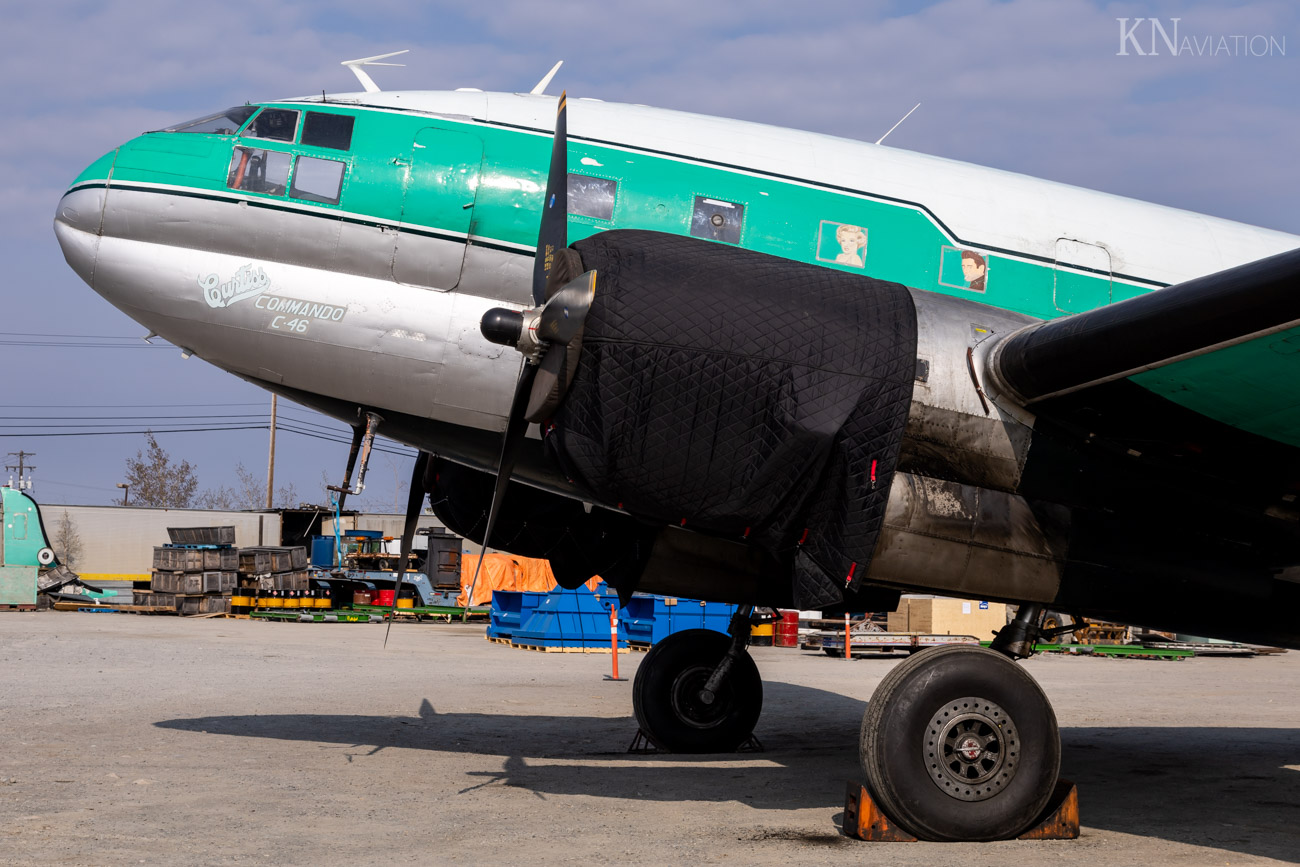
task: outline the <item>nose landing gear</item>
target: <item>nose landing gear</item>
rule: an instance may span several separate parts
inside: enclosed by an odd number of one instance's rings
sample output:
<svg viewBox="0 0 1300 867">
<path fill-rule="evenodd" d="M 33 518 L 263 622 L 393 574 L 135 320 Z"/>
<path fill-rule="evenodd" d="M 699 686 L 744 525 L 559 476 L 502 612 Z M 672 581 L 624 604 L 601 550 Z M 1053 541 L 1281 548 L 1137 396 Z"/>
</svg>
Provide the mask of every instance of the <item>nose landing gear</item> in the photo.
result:
<svg viewBox="0 0 1300 867">
<path fill-rule="evenodd" d="M 696 629 L 675 633 L 656 643 L 642 660 L 633 683 L 633 707 L 638 724 L 648 740 L 662 750 L 679 753 L 717 753 L 734 752 L 750 739 L 762 707 L 762 683 L 758 670 L 746 649 L 749 637 L 750 609 L 743 606 L 732 619 L 731 637 L 712 630 Z"/>
</svg>

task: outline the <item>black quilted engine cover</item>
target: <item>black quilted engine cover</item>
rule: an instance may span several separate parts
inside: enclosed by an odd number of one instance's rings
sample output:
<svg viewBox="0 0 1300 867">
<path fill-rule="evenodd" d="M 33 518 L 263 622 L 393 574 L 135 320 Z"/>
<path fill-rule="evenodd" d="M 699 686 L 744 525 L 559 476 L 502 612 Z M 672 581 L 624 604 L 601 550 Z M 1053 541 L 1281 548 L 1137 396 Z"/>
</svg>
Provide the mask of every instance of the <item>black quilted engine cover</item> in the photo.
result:
<svg viewBox="0 0 1300 867">
<path fill-rule="evenodd" d="M 644 520 L 681 525 L 714 535 L 748 539 L 790 566 L 797 604 L 819 608 L 843 601 L 843 592 L 861 581 L 875 545 L 909 407 L 915 366 L 916 320 L 912 298 L 903 286 L 696 239 L 644 231 L 613 231 L 574 243 L 585 268 L 599 271 L 595 303 L 587 321 L 577 372 L 570 390 L 547 430 L 546 447 L 574 481 Z"/>
</svg>

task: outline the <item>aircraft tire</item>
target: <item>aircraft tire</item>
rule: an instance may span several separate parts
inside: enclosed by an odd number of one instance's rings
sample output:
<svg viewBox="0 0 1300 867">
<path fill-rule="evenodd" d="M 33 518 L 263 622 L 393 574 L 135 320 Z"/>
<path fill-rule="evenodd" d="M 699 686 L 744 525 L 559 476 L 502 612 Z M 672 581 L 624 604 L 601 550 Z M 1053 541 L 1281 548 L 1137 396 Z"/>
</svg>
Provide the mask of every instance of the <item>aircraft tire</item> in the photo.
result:
<svg viewBox="0 0 1300 867">
<path fill-rule="evenodd" d="M 640 663 L 633 684 L 634 713 L 643 734 L 659 749 L 676 753 L 732 753 L 749 739 L 760 715 L 762 703 L 762 681 L 756 666 L 747 652 L 732 667 L 713 704 L 707 706 L 698 697 L 699 692 L 730 647 L 729 635 L 706 629 L 694 629 L 675 633 L 655 644 Z"/>
<path fill-rule="evenodd" d="M 940 647 L 918 652 L 893 668 L 876 688 L 861 724 L 860 754 L 869 792 L 885 814 L 919 839 L 934 841 L 982 841 L 1013 838 L 1032 826 L 1048 802 L 1058 779 L 1061 749 L 1057 721 L 1047 698 L 1035 680 L 1012 660 L 994 651 L 969 645 Z"/>
</svg>

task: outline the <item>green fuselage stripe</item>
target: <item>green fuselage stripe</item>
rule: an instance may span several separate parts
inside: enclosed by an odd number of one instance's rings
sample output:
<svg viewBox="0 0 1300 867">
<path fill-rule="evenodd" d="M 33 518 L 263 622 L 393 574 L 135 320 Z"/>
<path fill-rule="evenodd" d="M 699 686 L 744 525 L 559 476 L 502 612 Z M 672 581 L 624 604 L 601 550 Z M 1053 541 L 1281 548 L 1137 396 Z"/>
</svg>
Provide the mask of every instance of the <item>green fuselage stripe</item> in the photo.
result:
<svg viewBox="0 0 1300 867">
<path fill-rule="evenodd" d="M 925 204 L 758 169 L 575 135 L 569 139 L 570 172 L 611 180 L 618 185 L 611 219 L 570 215 L 570 241 L 612 228 L 639 228 L 687 235 L 697 197 L 736 203 L 745 209 L 738 245 L 770 254 L 860 273 L 1043 318 L 1053 318 L 1147 292 L 1159 282 L 1059 263 L 1041 255 L 962 240 Z M 286 108 L 353 114 L 358 118 L 350 153 L 293 143 L 188 133 L 149 133 L 122 146 L 115 157 L 98 161 L 77 181 L 105 183 L 112 167 L 111 187 L 206 198 L 371 226 L 401 227 L 401 231 L 449 240 L 465 237 L 438 225 L 403 223 L 404 203 L 418 196 L 421 213 L 439 196 L 436 148 L 414 148 L 415 137 L 423 128 L 474 136 L 483 143 L 469 234 L 474 244 L 531 256 L 551 140 L 549 131 L 491 121 L 445 119 L 407 112 L 288 102 Z M 235 145 L 344 161 L 347 167 L 339 205 L 299 202 L 285 196 L 226 190 L 225 183 Z M 835 261 L 841 250 L 834 230 L 841 225 L 861 227 L 866 238 L 853 265 Z M 962 267 L 961 249 L 974 248 L 986 259 L 986 280 L 969 283 Z"/>
</svg>

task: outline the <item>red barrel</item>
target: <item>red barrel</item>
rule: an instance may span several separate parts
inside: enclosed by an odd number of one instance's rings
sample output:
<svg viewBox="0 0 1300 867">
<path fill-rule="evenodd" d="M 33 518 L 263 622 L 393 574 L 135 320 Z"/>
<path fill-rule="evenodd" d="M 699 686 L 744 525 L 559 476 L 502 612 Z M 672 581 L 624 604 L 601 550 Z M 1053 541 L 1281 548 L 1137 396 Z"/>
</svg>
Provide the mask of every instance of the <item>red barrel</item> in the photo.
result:
<svg viewBox="0 0 1300 867">
<path fill-rule="evenodd" d="M 787 611 L 781 611 L 781 620 L 776 623 L 775 646 L 782 647 L 799 647 L 799 613 L 796 609 Z"/>
<path fill-rule="evenodd" d="M 393 606 L 394 602 L 395 590 L 375 590 L 373 593 L 373 600 L 372 604 L 378 606 L 389 607 Z"/>
</svg>

